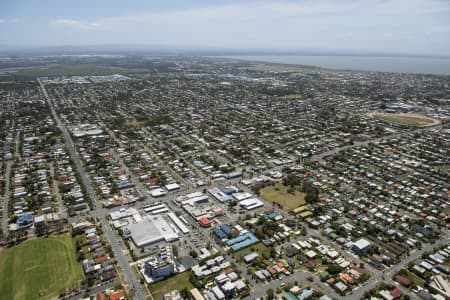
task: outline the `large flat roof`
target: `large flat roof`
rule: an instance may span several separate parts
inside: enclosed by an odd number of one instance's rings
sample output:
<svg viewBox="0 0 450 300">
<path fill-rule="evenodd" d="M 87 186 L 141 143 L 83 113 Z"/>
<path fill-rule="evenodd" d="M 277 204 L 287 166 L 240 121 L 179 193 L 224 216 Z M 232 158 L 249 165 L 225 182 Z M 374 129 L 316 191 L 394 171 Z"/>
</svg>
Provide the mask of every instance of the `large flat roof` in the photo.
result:
<svg viewBox="0 0 450 300">
<path fill-rule="evenodd" d="M 163 217 L 158 215 L 145 217 L 140 223 L 132 224 L 127 227 L 130 231 L 131 236 L 136 246 L 140 247 L 149 244 L 158 242 L 162 240 L 166 240 L 168 242 L 175 240 L 179 238 L 170 225 L 166 221 Z"/>
</svg>

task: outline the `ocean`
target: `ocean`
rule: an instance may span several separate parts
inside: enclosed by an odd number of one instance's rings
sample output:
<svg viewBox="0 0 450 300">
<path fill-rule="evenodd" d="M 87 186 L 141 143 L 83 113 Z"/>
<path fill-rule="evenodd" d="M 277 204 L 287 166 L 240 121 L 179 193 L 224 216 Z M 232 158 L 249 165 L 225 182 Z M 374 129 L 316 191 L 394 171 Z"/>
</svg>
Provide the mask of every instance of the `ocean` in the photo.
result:
<svg viewBox="0 0 450 300">
<path fill-rule="evenodd" d="M 367 71 L 392 72 L 401 73 L 431 74 L 440 75 L 450 75 L 450 58 L 413 57 L 386 57 L 364 56 L 221 56 L 223 57 L 230 58 L 253 61 L 257 61 L 286 64 L 312 66 L 333 69 L 344 70 Z"/>
</svg>

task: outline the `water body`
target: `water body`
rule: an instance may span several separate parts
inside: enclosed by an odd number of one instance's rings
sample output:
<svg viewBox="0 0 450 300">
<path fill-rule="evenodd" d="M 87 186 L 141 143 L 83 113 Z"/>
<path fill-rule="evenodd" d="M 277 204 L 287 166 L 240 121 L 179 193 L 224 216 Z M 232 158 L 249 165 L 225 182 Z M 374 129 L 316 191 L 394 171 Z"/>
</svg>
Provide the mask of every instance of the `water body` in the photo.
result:
<svg viewBox="0 0 450 300">
<path fill-rule="evenodd" d="M 427 74 L 446 75 L 450 75 L 450 58 L 409 57 L 386 57 L 364 56 L 223 56 L 223 57 L 246 60 L 298 65 L 313 66 L 331 69 L 369 71 L 408 73 Z"/>
</svg>

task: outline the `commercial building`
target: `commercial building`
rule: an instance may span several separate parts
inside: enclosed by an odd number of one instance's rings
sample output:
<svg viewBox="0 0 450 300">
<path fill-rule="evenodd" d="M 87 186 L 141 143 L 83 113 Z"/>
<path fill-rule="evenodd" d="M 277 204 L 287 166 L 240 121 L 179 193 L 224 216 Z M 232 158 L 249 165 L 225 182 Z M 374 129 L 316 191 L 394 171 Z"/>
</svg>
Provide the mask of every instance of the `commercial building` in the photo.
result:
<svg viewBox="0 0 450 300">
<path fill-rule="evenodd" d="M 134 224 L 128 225 L 124 230 L 124 235 L 126 238 L 130 237 L 133 241 L 137 247 L 141 247 L 150 244 L 158 242 L 164 240 L 167 242 L 177 241 L 179 237 L 161 215 L 155 215 L 150 217 L 148 216 L 144 218 L 141 222 Z"/>
<path fill-rule="evenodd" d="M 256 208 L 264 206 L 264 203 L 260 200 L 257 198 L 249 198 L 240 202 L 239 205 L 247 210 L 249 210 L 256 209 Z"/>
<path fill-rule="evenodd" d="M 193 206 L 198 203 L 203 203 L 208 202 L 208 196 L 201 192 L 195 192 L 193 193 L 192 193 L 177 197 L 176 199 L 176 203 L 182 206 L 187 205 Z"/>
<path fill-rule="evenodd" d="M 223 192 L 220 188 L 216 187 L 212 187 L 214 188 L 209 189 L 208 192 L 210 194 L 218 201 L 222 203 L 224 203 L 229 201 L 233 198 L 231 196 Z"/>
<path fill-rule="evenodd" d="M 245 248 L 258 242 L 259 240 L 251 233 L 245 233 L 235 238 L 228 240 L 226 244 L 231 247 L 233 251 L 237 251 L 241 249 Z"/>
<path fill-rule="evenodd" d="M 144 269 L 147 276 L 151 277 L 153 281 L 157 281 L 162 280 L 170 276 L 174 273 L 175 269 L 175 264 L 173 258 L 172 248 L 169 246 L 164 247 L 160 247 L 158 253 L 145 262 Z"/>
<path fill-rule="evenodd" d="M 211 226 L 211 222 L 207 217 L 203 217 L 198 220 L 200 221 L 198 221 L 200 226 L 205 227 L 209 227 Z"/>
<path fill-rule="evenodd" d="M 168 214 L 169 217 L 181 231 L 184 235 L 185 234 L 189 233 L 189 230 L 184 224 L 174 213 L 171 212 L 169 213 Z"/>
</svg>

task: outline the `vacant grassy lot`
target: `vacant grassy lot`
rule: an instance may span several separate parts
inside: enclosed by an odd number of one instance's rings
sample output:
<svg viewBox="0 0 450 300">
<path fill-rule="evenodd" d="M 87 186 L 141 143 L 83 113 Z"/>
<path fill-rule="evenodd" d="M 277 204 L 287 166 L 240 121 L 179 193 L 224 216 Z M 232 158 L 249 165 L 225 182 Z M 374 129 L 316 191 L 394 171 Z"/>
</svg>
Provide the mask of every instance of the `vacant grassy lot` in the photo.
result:
<svg viewBox="0 0 450 300">
<path fill-rule="evenodd" d="M 420 126 L 427 126 L 437 124 L 438 121 L 428 117 L 412 114 L 375 114 L 374 117 L 382 120 L 403 125 Z"/>
<path fill-rule="evenodd" d="M 251 246 L 233 253 L 234 258 L 241 258 L 241 257 L 253 252 L 257 252 L 258 253 L 260 258 L 264 256 L 262 255 L 265 254 L 268 256 L 270 256 L 270 249 L 263 244 L 263 243 L 260 242 Z"/>
<path fill-rule="evenodd" d="M 0 257 L 0 299 L 52 299 L 56 297 L 62 289 L 72 286 L 83 279 L 83 275 L 81 265 L 76 261 L 75 250 L 70 235 L 61 235 L 52 237 L 35 239 L 26 241 L 19 245 L 9 249 L 3 252 Z"/>
<path fill-rule="evenodd" d="M 281 98 L 281 99 L 286 100 L 298 100 L 302 99 L 302 95 L 298 94 L 289 94 L 291 95 L 286 95 L 282 97 Z"/>
<path fill-rule="evenodd" d="M 300 192 L 296 190 L 293 194 L 287 192 L 288 189 L 289 188 L 278 182 L 275 186 L 271 186 L 261 189 L 260 193 L 263 199 L 270 203 L 276 202 L 282 206 L 283 210 L 288 211 L 305 204 L 305 199 L 304 201 L 305 194 Z"/>
<path fill-rule="evenodd" d="M 189 290 L 194 289 L 193 285 L 189 282 L 189 275 L 187 271 L 182 273 L 178 274 L 167 279 L 162 281 L 160 281 L 150 285 L 150 289 L 153 296 L 155 300 L 159 300 L 163 299 L 163 295 L 168 292 L 176 289 L 180 291 L 181 290 L 186 287 Z"/>
</svg>

